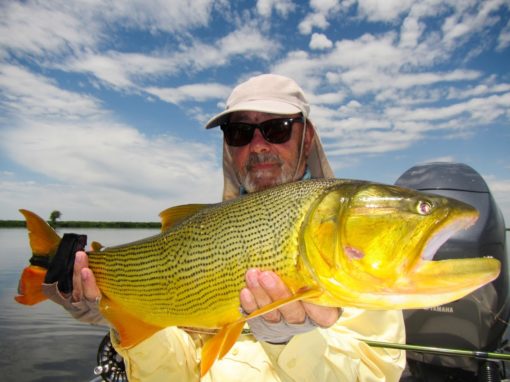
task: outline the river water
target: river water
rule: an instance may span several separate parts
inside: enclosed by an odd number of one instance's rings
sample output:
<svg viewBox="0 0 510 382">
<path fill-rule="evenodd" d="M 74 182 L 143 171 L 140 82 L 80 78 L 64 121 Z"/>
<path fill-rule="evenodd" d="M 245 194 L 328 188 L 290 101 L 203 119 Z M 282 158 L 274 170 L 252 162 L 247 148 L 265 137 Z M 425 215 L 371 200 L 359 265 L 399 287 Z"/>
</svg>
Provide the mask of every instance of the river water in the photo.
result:
<svg viewBox="0 0 510 382">
<path fill-rule="evenodd" d="M 77 321 L 56 304 L 47 301 L 31 307 L 21 305 L 14 301 L 19 277 L 22 270 L 27 264 L 31 253 L 28 243 L 27 231 L 23 228 L 0 229 L 0 381 L 42 382 L 47 381 L 98 381 L 93 372 L 95 366 L 98 347 L 103 337 L 108 331 L 107 327 L 94 326 Z M 89 241 L 96 240 L 105 245 L 113 245 L 129 242 L 153 235 L 158 230 L 142 229 L 73 229 L 78 233 L 88 235 Z"/>
</svg>

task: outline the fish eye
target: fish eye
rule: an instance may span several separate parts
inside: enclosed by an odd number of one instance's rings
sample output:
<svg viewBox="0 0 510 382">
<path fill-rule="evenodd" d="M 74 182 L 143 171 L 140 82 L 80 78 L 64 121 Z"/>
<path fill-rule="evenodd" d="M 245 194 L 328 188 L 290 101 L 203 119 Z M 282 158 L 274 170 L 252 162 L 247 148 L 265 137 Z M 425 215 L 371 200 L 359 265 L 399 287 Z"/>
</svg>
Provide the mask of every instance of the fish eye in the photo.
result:
<svg viewBox="0 0 510 382">
<path fill-rule="evenodd" d="M 428 201 L 422 201 L 419 201 L 417 205 L 417 212 L 421 215 L 429 215 L 432 211 L 433 206 L 431 205 L 433 204 Z"/>
</svg>

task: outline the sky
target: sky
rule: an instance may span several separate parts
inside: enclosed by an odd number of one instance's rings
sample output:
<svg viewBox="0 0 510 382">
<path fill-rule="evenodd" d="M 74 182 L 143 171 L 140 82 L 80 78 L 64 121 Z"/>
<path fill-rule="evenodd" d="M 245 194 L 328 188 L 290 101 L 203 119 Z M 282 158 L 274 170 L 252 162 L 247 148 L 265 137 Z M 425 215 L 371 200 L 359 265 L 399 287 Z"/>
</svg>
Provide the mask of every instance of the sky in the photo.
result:
<svg viewBox="0 0 510 382">
<path fill-rule="evenodd" d="M 0 219 L 21 219 L 18 208 L 27 208 L 47 218 L 54 209 L 62 212 L 61 220 L 157 221 L 160 210 L 183 203 L 208 203 L 220 201 L 222 189 L 221 148 L 222 137 L 220 129 L 204 130 L 205 121 L 222 110 L 232 88 L 252 76 L 263 73 L 276 73 L 290 76 L 302 86 L 311 104 L 311 119 L 318 130 L 337 177 L 391 183 L 413 165 L 439 161 L 466 163 L 482 174 L 510 226 L 510 0 L 315 0 L 307 1 L 271 0 L 243 1 L 182 0 L 0 1 Z"/>
</svg>

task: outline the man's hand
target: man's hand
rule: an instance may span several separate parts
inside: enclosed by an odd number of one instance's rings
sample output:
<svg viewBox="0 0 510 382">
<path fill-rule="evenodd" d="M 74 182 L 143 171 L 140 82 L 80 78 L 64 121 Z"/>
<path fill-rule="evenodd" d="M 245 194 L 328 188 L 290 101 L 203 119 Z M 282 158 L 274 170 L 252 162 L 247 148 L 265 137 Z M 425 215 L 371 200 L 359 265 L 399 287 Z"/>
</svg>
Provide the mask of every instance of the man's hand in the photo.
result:
<svg viewBox="0 0 510 382">
<path fill-rule="evenodd" d="M 246 283 L 247 287 L 242 290 L 240 294 L 241 305 L 244 311 L 250 313 L 274 301 L 290 297 L 292 295 L 289 289 L 284 283 L 274 272 L 266 271 L 261 271 L 257 269 L 249 269 L 246 274 Z M 317 325 L 324 328 L 330 327 L 337 321 L 341 314 L 341 310 L 337 308 L 327 307 L 316 305 L 309 303 L 297 301 L 297 302 L 290 303 L 264 315 L 263 319 L 270 323 L 275 323 L 280 322 L 282 317 L 288 324 L 301 324 L 305 322 L 307 316 Z"/>
<path fill-rule="evenodd" d="M 73 285 L 72 300 L 75 302 L 86 300 L 91 303 L 96 302 L 101 295 L 94 276 L 92 272 L 88 267 L 88 258 L 85 252 L 81 251 L 76 252 L 73 275 Z"/>
</svg>

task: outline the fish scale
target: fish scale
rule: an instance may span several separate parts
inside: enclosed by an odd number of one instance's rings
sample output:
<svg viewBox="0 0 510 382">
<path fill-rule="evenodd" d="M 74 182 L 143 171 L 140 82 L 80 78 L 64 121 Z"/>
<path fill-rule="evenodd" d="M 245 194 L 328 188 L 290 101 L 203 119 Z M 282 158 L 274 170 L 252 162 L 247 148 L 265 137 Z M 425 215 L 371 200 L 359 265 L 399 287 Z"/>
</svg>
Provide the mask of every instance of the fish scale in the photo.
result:
<svg viewBox="0 0 510 382">
<path fill-rule="evenodd" d="M 247 195 L 234 201 L 206 208 L 160 235 L 130 244 L 102 249 L 101 251 L 89 253 L 89 263 L 99 287 L 107 299 L 119 301 L 132 312 L 146 321 L 160 325 L 198 324 L 208 327 L 217 327 L 220 323 L 217 315 L 204 315 L 204 311 L 229 312 L 229 316 L 238 315 L 239 293 L 244 286 L 244 274 L 248 268 L 272 269 L 282 277 L 301 280 L 302 276 L 296 273 L 300 226 L 309 207 L 333 182 L 325 181 L 321 183 L 297 183 L 292 187 L 286 187 L 283 193 L 277 187 L 264 193 Z"/>
</svg>

